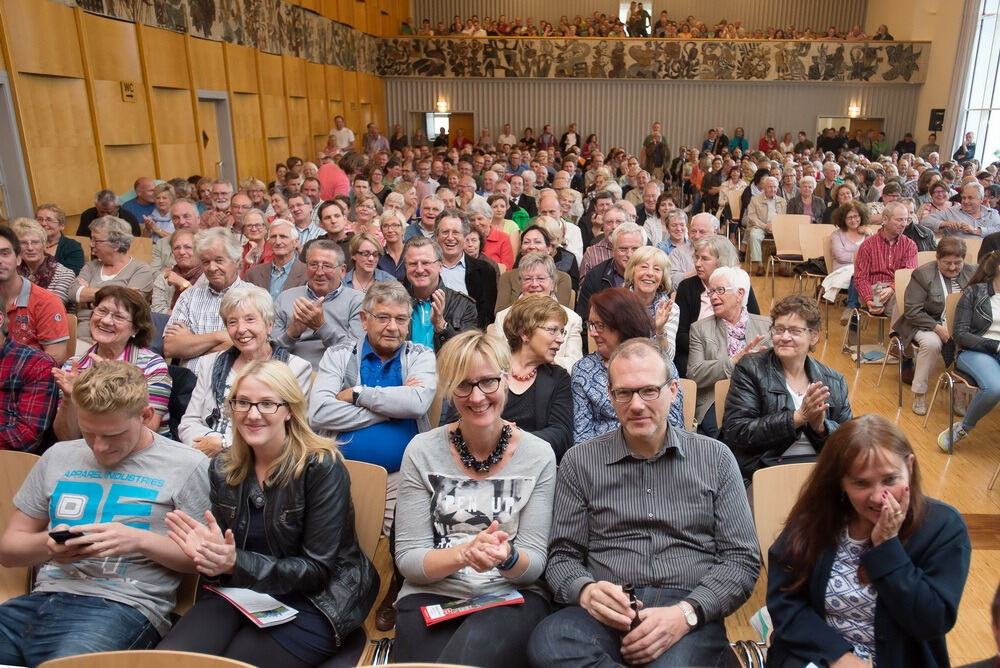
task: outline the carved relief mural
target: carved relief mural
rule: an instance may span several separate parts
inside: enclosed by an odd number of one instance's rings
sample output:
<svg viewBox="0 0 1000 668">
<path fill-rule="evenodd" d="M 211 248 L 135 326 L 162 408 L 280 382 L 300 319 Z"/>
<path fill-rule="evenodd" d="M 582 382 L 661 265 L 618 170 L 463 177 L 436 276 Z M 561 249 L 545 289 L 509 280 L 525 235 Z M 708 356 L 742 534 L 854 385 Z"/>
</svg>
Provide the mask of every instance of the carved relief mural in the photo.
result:
<svg viewBox="0 0 1000 668">
<path fill-rule="evenodd" d="M 86 11 L 206 38 L 253 47 L 265 52 L 294 56 L 351 70 L 391 77 L 567 78 L 733 81 L 793 81 L 918 84 L 924 81 L 929 51 L 927 43 L 890 42 L 786 41 L 747 41 L 521 38 L 378 38 L 280 0 L 75 0 Z"/>
</svg>

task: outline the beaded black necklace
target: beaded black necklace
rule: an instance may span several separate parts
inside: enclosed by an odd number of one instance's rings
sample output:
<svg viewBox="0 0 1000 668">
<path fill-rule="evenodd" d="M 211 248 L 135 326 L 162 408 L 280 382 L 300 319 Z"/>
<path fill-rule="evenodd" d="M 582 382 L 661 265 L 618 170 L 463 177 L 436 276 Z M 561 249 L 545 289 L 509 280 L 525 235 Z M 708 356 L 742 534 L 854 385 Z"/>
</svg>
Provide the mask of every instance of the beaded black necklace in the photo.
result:
<svg viewBox="0 0 1000 668">
<path fill-rule="evenodd" d="M 501 460 L 509 444 L 512 433 L 511 425 L 504 424 L 502 428 L 498 443 L 486 459 L 481 461 L 476 459 L 471 453 L 462 435 L 460 427 L 456 427 L 450 438 L 451 443 L 455 446 L 462 464 L 466 467 L 481 473 L 489 471 L 492 466 Z"/>
</svg>

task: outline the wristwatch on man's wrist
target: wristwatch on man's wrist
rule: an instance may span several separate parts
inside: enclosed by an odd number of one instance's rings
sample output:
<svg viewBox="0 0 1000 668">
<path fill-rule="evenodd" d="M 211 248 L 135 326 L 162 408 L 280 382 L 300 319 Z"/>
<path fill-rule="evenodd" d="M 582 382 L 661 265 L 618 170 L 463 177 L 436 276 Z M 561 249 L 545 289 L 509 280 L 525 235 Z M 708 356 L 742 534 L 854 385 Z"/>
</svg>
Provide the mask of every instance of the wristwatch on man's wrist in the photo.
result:
<svg viewBox="0 0 1000 668">
<path fill-rule="evenodd" d="M 698 626 L 698 616 L 693 606 L 687 600 L 683 600 L 677 603 L 677 606 L 681 611 L 684 616 L 685 620 L 690 628 L 693 629 Z"/>
<path fill-rule="evenodd" d="M 351 403 L 356 405 L 359 397 L 360 392 L 363 386 L 361 385 L 357 385 L 352 388 L 352 394 Z"/>
</svg>

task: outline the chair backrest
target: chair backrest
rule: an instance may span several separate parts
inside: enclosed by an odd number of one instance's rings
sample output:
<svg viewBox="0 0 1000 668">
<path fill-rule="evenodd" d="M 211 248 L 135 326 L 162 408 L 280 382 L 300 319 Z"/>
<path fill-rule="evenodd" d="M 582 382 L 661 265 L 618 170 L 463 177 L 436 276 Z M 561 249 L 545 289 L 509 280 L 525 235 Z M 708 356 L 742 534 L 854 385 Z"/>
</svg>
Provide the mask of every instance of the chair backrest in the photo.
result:
<svg viewBox="0 0 1000 668">
<path fill-rule="evenodd" d="M 833 262 L 832 239 L 832 235 L 824 237 L 822 241 L 823 245 L 823 255 L 825 264 L 828 272 L 833 271 L 834 262 Z"/>
<path fill-rule="evenodd" d="M 978 256 L 983 242 L 983 238 L 968 238 L 963 240 L 965 241 L 967 248 L 965 259 L 966 263 L 978 264 Z"/>
<path fill-rule="evenodd" d="M 930 250 L 928 251 L 918 251 L 917 256 L 917 267 L 921 266 L 936 259 L 936 250 Z"/>
<path fill-rule="evenodd" d="M 799 492 L 815 466 L 814 462 L 781 465 L 759 469 L 753 475 L 753 515 L 763 561 L 766 567 L 768 550 L 779 534 L 792 507 L 799 496 Z"/>
<path fill-rule="evenodd" d="M 91 239 L 86 236 L 69 236 L 69 238 L 74 240 L 81 244 L 85 263 L 91 261 Z"/>
<path fill-rule="evenodd" d="M 955 314 L 958 302 L 962 294 L 961 292 L 957 292 L 946 295 L 945 309 L 944 312 L 946 323 L 949 333 L 953 333 L 954 329 Z"/>
<path fill-rule="evenodd" d="M 147 264 L 151 264 L 153 255 L 153 243 L 151 238 L 147 237 L 133 237 L 129 254 L 136 259 Z"/>
<path fill-rule="evenodd" d="M 14 451 L 0 451 L 0 526 L 6 528 L 14 512 L 13 498 L 39 457 L 30 453 Z M 31 571 L 27 568 L 0 568 L 0 602 L 28 593 Z"/>
<path fill-rule="evenodd" d="M 792 214 L 778 214 L 772 218 L 772 232 L 775 243 L 775 251 L 777 255 L 801 255 L 799 236 L 799 226 L 803 224 L 810 224 L 809 216 Z"/>
<path fill-rule="evenodd" d="M 70 656 L 49 660 L 38 666 L 46 668 L 133 668 L 138 665 L 147 668 L 177 668 L 181 665 L 185 668 L 253 668 L 252 664 L 213 655 L 188 652 L 159 650 L 127 650 L 129 651 L 103 652 Z"/>
<path fill-rule="evenodd" d="M 733 220 L 736 221 L 740 220 L 741 216 L 741 204 L 742 190 L 738 191 L 729 191 L 728 196 L 728 200 Z"/>
<path fill-rule="evenodd" d="M 910 281 L 913 270 L 912 268 L 897 269 L 894 273 L 894 286 L 895 294 L 900 296 L 900 299 L 897 299 L 897 312 L 902 315 L 902 304 L 901 299 L 905 299 L 905 291 Z"/>
<path fill-rule="evenodd" d="M 804 259 L 808 259 L 825 257 L 824 252 L 824 240 L 830 237 L 836 228 L 834 225 L 813 224 L 803 224 L 798 227 L 801 254 Z M 828 272 L 832 269 L 828 264 L 827 270 Z"/>
<path fill-rule="evenodd" d="M 78 326 L 78 318 L 76 314 L 67 314 L 66 319 L 69 337 L 67 344 L 67 352 L 69 356 L 73 356 L 76 354 L 76 350 Z"/>
<path fill-rule="evenodd" d="M 370 560 L 374 560 L 375 551 L 382 531 L 385 507 L 387 476 L 386 470 L 379 466 L 363 462 L 344 459 L 351 479 L 351 495 L 355 518 L 355 529 L 361 549 Z"/>
<path fill-rule="evenodd" d="M 731 381 L 730 379 L 723 379 L 716 382 L 714 386 L 715 413 L 717 427 L 721 430 L 724 413 L 725 405 Z"/>
<path fill-rule="evenodd" d="M 690 379 L 682 378 L 678 380 L 683 393 L 683 411 L 685 428 L 693 432 L 695 428 L 695 414 L 697 394 L 697 387 L 696 382 Z"/>
</svg>

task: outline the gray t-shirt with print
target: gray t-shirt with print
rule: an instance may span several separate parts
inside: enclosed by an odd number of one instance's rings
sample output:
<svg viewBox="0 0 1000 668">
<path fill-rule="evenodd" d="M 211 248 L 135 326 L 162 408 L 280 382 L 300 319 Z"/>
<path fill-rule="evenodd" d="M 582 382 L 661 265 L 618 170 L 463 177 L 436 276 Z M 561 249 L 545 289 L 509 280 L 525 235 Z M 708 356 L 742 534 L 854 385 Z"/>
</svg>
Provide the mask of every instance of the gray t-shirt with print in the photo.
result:
<svg viewBox="0 0 1000 668">
<path fill-rule="evenodd" d="M 209 507 L 208 458 L 193 448 L 154 434 L 153 444 L 129 456 L 112 470 L 100 465 L 83 439 L 58 443 L 45 452 L 33 468 L 14 498 L 14 506 L 32 518 L 48 518 L 49 526 L 115 522 L 165 535 L 167 531 L 164 519 L 169 510 L 179 509 L 200 520 Z M 34 593 L 66 593 L 107 598 L 136 608 L 148 618 L 162 636 L 169 628 L 168 616 L 175 605 L 175 595 L 182 576 L 140 554 L 106 558 L 89 558 L 71 563 L 46 562 L 39 567 Z"/>
</svg>

